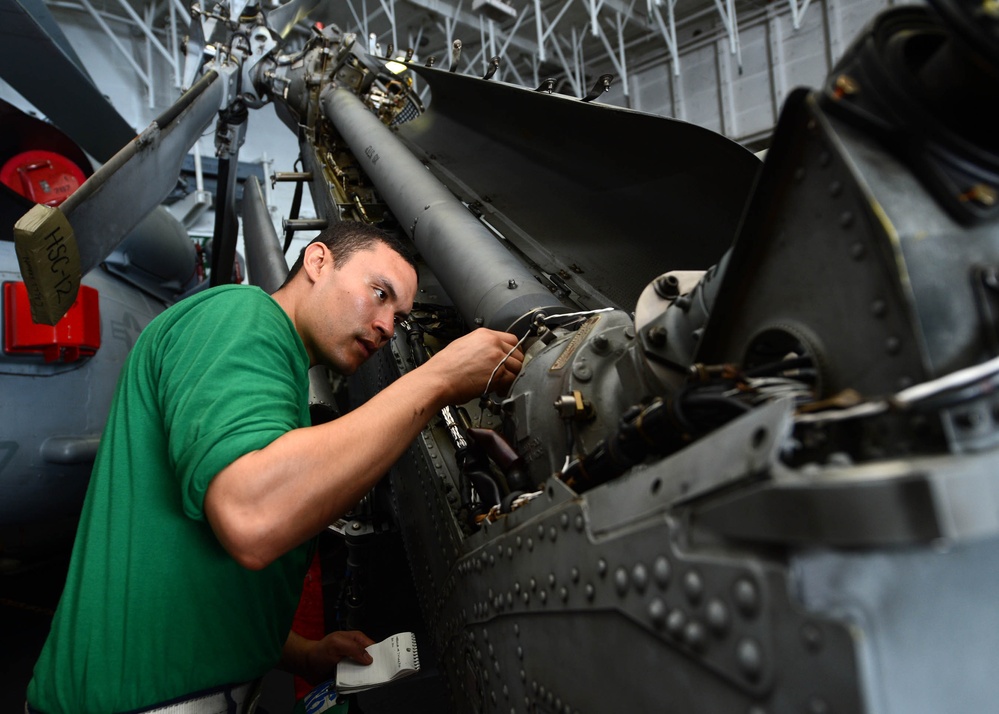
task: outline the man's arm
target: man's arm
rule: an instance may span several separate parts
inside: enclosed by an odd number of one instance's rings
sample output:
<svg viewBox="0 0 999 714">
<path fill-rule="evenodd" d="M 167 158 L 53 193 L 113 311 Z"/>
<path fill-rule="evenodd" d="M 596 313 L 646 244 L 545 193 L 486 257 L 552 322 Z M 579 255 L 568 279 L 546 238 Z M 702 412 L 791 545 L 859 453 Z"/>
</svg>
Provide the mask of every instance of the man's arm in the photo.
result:
<svg viewBox="0 0 999 714">
<path fill-rule="evenodd" d="M 258 570 L 319 532 L 354 506 L 395 462 L 434 415 L 445 405 L 466 402 L 482 393 L 494 369 L 517 341 L 515 336 L 481 328 L 452 343 L 419 368 L 404 375 L 361 406 L 328 423 L 289 431 L 262 449 L 243 455 L 213 478 L 204 496 L 205 515 L 223 546 L 242 566 Z M 508 388 L 522 364 L 519 350 L 494 375 L 490 389 L 501 391 Z"/>
</svg>

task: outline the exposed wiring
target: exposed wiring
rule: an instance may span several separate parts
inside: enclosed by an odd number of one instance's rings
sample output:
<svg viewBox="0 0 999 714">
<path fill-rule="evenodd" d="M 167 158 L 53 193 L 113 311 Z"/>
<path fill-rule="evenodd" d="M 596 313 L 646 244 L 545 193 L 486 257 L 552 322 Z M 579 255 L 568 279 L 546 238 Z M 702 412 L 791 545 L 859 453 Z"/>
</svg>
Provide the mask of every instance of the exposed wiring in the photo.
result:
<svg viewBox="0 0 999 714">
<path fill-rule="evenodd" d="M 999 373 L 999 356 L 982 363 L 956 371 L 942 377 L 904 389 L 885 399 L 862 403 L 842 410 L 818 412 L 796 416 L 797 423 L 818 423 L 826 421 L 836 421 L 859 417 L 871 416 L 885 412 L 893 408 L 900 409 L 908 409 L 937 395 L 969 387 L 981 382 L 983 387 L 988 380 L 995 379 Z M 988 384 L 986 392 L 994 391 L 996 384 Z"/>
<path fill-rule="evenodd" d="M 615 308 L 608 307 L 591 310 L 569 313 L 558 313 L 550 316 L 542 313 L 536 313 L 532 323 L 531 329 L 527 330 L 514 347 L 510 349 L 493 370 L 482 395 L 483 399 L 487 398 L 494 378 L 498 371 L 512 355 L 534 331 L 539 324 L 548 327 L 548 323 L 556 319 L 567 318 L 577 318 L 586 317 L 596 314 L 615 310 Z M 531 310 L 523 314 L 511 324 L 515 325 L 536 311 Z"/>
<path fill-rule="evenodd" d="M 547 326 L 549 322 L 558 319 L 573 317 L 588 317 L 600 313 L 613 311 L 617 308 L 609 307 L 569 313 L 558 313 L 548 316 L 543 315 L 539 318 L 541 322 Z"/>
<path fill-rule="evenodd" d="M 491 384 L 496 374 L 509 358 L 523 343 L 531 333 L 528 331 L 523 335 L 513 347 L 509 350 L 492 371 L 481 398 L 485 399 L 490 392 Z"/>
<path fill-rule="evenodd" d="M 891 401 L 903 406 L 907 406 L 927 399 L 943 392 L 966 387 L 976 382 L 983 381 L 999 374 L 999 356 L 982 363 L 956 371 L 942 377 L 907 388 L 895 394 Z"/>
</svg>

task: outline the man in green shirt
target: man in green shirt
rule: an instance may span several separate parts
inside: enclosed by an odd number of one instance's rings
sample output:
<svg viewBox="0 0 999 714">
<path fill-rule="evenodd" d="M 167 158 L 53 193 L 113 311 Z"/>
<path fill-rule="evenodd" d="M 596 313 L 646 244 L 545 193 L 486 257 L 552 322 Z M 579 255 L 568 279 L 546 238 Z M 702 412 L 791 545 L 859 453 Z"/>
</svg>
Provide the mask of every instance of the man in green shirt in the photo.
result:
<svg viewBox="0 0 999 714">
<path fill-rule="evenodd" d="M 452 343 L 423 366 L 401 377 L 365 404 L 332 422 L 311 427 L 308 412 L 308 368 L 323 363 L 348 376 L 393 336 L 395 320 L 410 312 L 418 285 L 414 266 L 394 238 L 362 224 L 341 222 L 307 246 L 282 287 L 272 296 L 249 286 L 224 286 L 190 297 L 164 312 L 144 330 L 123 368 L 88 490 L 64 592 L 28 690 L 29 711 L 76 714 L 171 710 L 170 702 L 201 702 L 204 711 L 233 711 L 249 696 L 249 684 L 277 665 L 315 682 L 329 676 L 343 656 L 369 663 L 364 647 L 373 642 L 360 632 L 335 632 L 318 642 L 290 632 L 314 537 L 352 507 L 372 487 L 443 405 L 466 402 L 483 392 L 496 365 L 503 363 L 491 383 L 500 389 L 508 387 L 522 364 L 519 351 L 502 361 L 517 342 L 513 335 L 480 329 Z"/>
</svg>

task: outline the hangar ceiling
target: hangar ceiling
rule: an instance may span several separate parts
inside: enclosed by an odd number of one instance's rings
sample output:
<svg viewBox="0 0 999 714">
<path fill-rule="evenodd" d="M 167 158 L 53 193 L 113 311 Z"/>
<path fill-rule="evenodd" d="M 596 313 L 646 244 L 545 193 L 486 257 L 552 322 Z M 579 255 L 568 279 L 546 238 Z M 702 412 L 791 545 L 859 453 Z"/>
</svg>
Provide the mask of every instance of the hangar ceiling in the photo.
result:
<svg viewBox="0 0 999 714">
<path fill-rule="evenodd" d="M 746 17 L 757 16 L 777 6 L 797 18 L 806 13 L 811 0 L 320 0 L 290 39 L 303 42 L 312 21 L 337 25 L 342 31 L 355 33 L 368 48 L 399 56 L 412 49 L 414 61 L 450 68 L 454 40 L 461 40 L 458 72 L 483 75 L 490 71 L 492 57 L 500 58 L 494 76 L 504 81 L 535 88 L 549 78 L 556 79 L 556 90 L 581 96 L 589 93 L 602 75 L 611 74 L 616 82 L 626 81 L 631 68 L 652 62 L 668 63 L 676 75 L 683 71 L 679 50 L 686 44 L 714 37 L 726 42 L 734 56 L 739 54 L 738 24 Z M 89 14 L 100 24 L 128 22 L 136 33 L 145 33 L 164 59 L 183 65 L 178 56 L 190 18 L 190 5 L 180 0 L 46 0 L 52 10 L 78 10 Z M 261 0 L 265 10 L 279 6 L 277 0 Z M 198 0 L 210 11 L 209 0 Z"/>
</svg>

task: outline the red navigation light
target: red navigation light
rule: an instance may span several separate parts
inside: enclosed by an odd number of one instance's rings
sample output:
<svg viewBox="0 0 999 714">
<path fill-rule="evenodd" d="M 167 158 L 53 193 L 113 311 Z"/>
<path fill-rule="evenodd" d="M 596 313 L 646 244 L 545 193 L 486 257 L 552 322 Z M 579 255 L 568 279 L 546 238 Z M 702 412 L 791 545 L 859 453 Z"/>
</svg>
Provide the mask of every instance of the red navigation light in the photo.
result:
<svg viewBox="0 0 999 714">
<path fill-rule="evenodd" d="M 84 183 L 86 178 L 83 172 L 74 162 L 59 154 L 44 150 L 29 150 L 11 157 L 0 169 L 0 181 L 16 192 L 36 203 L 51 206 L 58 206 Z"/>
<path fill-rule="evenodd" d="M 88 286 L 81 286 L 76 300 L 67 313 L 55 326 L 37 324 L 32 320 L 27 290 L 24 282 L 5 282 L 3 286 L 4 318 L 4 350 L 7 354 L 20 355 L 42 355 L 46 362 L 62 361 L 73 362 L 96 353 L 101 344 L 98 291 Z"/>
</svg>

